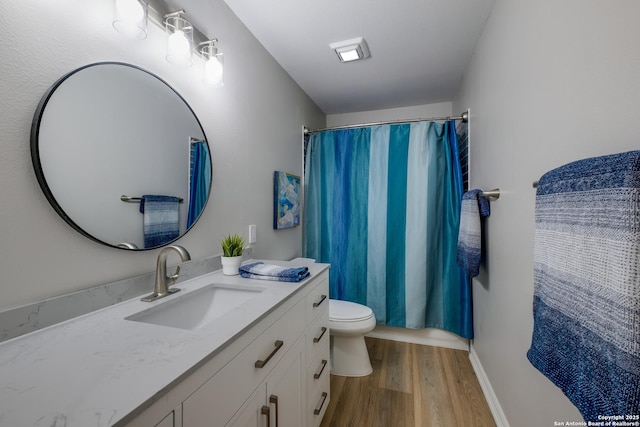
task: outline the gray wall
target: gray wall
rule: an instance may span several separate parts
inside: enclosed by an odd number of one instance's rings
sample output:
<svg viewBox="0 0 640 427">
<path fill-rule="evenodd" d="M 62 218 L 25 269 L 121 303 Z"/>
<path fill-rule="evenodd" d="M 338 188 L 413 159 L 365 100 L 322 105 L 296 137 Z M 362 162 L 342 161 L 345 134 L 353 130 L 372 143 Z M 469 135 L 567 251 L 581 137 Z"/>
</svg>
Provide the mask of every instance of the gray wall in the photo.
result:
<svg viewBox="0 0 640 427">
<path fill-rule="evenodd" d="M 637 118 L 640 95 L 640 26 L 637 21 L 640 14 L 640 2 L 632 0 L 599 1 L 589 0 L 540 1 L 520 0 L 496 0 L 492 13 L 464 76 L 461 88 L 453 101 L 453 111 L 471 108 L 471 146 L 472 186 L 486 189 L 501 187 L 501 199 L 492 203 L 492 212 L 487 225 L 488 261 L 474 285 L 474 317 L 476 337 L 473 346 L 510 425 L 526 427 L 552 426 L 554 421 L 582 420 L 577 410 L 556 387 L 529 364 L 525 354 L 530 344 L 532 328 L 534 206 L 535 192 L 531 184 L 548 170 L 577 159 L 640 148 Z"/>
<path fill-rule="evenodd" d="M 40 189 L 31 165 L 29 143 L 31 121 L 38 102 L 48 87 L 63 75 L 80 66 L 101 61 L 117 61 L 131 63 L 157 74 L 181 94 L 199 117 L 212 148 L 213 164 L 212 199 L 195 227 L 178 242 L 189 250 L 194 259 L 221 253 L 219 241 L 225 234 L 237 232 L 247 237 L 249 224 L 257 224 L 257 241 L 253 251 L 257 257 L 287 259 L 301 254 L 301 228 L 272 231 L 272 174 L 275 169 L 301 175 L 301 127 L 323 127 L 325 116 L 273 59 L 221 0 L 208 0 L 208 13 L 192 18 L 197 27 L 210 37 L 217 37 L 225 54 L 225 87 L 212 90 L 202 85 L 199 59 L 191 69 L 178 69 L 164 60 L 166 37 L 163 31 L 150 23 L 148 39 L 139 41 L 126 39 L 112 29 L 112 0 L 62 0 L 58 1 L 4 0 L 0 4 L 0 183 L 0 272 L 0 310 L 154 270 L 158 250 L 136 253 L 109 248 L 90 241 L 70 228 L 53 210 Z M 188 12 L 193 0 L 184 0 L 179 3 Z"/>
<path fill-rule="evenodd" d="M 328 127 L 349 125 L 352 124 L 371 123 L 385 121 L 409 120 L 420 118 L 442 117 L 452 115 L 452 102 L 441 102 L 443 103 L 427 104 L 387 109 L 338 114 L 329 114 L 326 118 Z"/>
</svg>

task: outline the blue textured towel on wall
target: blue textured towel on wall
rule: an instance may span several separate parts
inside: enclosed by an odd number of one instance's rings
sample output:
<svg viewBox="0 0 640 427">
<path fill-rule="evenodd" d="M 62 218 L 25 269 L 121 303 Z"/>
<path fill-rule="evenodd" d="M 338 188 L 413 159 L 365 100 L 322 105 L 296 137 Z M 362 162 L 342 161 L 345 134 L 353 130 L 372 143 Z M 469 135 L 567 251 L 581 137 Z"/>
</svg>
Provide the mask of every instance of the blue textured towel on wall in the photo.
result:
<svg viewBox="0 0 640 427">
<path fill-rule="evenodd" d="M 488 199 L 482 196 L 482 190 L 476 189 L 464 193 L 461 205 L 461 213 L 457 247 L 457 263 L 467 274 L 470 278 L 478 275 L 481 256 L 481 217 L 486 217 L 490 215 L 490 203 Z"/>
<path fill-rule="evenodd" d="M 534 328 L 531 347 L 526 355 L 532 364 L 562 390 L 578 409 L 586 421 L 599 421 L 598 416 L 621 416 L 640 413 L 640 150 L 577 161 L 548 172 L 539 181 L 536 198 L 536 221 L 534 267 L 534 297 L 533 304 Z"/>
<path fill-rule="evenodd" d="M 176 239 L 179 237 L 179 198 L 171 196 L 155 195 L 143 195 L 140 204 L 140 212 L 144 214 L 143 220 L 144 230 L 144 242 L 145 248 L 151 248 L 163 245 Z"/>
<path fill-rule="evenodd" d="M 270 264 L 266 264 L 262 262 L 258 262 L 240 266 L 239 271 L 241 277 L 255 279 L 290 282 L 298 282 L 308 277 L 310 273 L 307 266 L 299 267 L 283 267 Z"/>
</svg>

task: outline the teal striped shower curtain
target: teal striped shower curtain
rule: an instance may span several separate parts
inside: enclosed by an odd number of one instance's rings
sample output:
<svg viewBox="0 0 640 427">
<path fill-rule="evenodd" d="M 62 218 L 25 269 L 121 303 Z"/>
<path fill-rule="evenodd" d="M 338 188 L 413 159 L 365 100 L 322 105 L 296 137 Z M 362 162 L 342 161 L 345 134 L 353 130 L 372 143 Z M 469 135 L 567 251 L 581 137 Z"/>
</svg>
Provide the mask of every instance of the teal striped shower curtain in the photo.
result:
<svg viewBox="0 0 640 427">
<path fill-rule="evenodd" d="M 187 230 L 196 222 L 207 202 L 210 190 L 212 176 L 210 155 L 207 142 L 203 141 L 196 141 L 191 143 L 190 148 L 190 163 L 189 186 L 189 201 L 187 221 Z"/>
<path fill-rule="evenodd" d="M 471 294 L 468 281 L 456 263 L 457 240 L 462 192 L 462 182 L 454 121 L 444 123 L 424 122 L 319 132 L 312 135 L 307 149 L 305 177 L 304 256 L 332 264 L 330 272 L 330 297 L 364 304 L 372 308 L 379 324 L 410 328 L 434 327 L 448 330 L 466 338 L 472 338 Z"/>
</svg>

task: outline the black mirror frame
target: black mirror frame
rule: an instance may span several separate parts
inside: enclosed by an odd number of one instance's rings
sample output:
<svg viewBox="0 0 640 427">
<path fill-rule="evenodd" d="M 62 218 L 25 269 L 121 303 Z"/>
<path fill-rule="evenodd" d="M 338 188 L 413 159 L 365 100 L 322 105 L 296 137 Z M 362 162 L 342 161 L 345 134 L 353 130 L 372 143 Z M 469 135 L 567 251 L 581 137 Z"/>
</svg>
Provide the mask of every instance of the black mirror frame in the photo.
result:
<svg viewBox="0 0 640 427">
<path fill-rule="evenodd" d="M 73 220 L 64 210 L 57 201 L 50 188 L 44 175 L 40 158 L 39 141 L 39 136 L 40 126 L 44 111 L 50 99 L 58 87 L 69 78 L 75 74 L 87 68 L 103 65 L 120 65 L 136 69 L 145 73 L 157 79 L 178 96 L 193 115 L 194 118 L 201 130 L 205 141 L 209 147 L 209 153 L 211 153 L 211 148 L 201 123 L 194 111 L 184 98 L 171 86 L 164 80 L 151 72 L 140 67 L 131 64 L 113 61 L 106 61 L 89 64 L 75 69 L 58 79 L 45 93 L 41 99 L 36 109 L 32 122 L 30 136 L 30 147 L 32 163 L 37 180 L 46 198 L 59 216 L 76 231 L 93 241 L 112 248 L 130 251 L 143 251 L 157 249 L 171 244 L 178 240 L 189 232 L 200 219 L 210 199 L 212 185 L 210 185 L 206 203 L 191 226 L 175 239 L 158 246 L 147 248 L 130 248 L 111 244 L 97 238 L 79 226 Z M 209 161 L 213 162 L 211 156 Z M 211 183 L 213 180 L 211 176 Z"/>
</svg>

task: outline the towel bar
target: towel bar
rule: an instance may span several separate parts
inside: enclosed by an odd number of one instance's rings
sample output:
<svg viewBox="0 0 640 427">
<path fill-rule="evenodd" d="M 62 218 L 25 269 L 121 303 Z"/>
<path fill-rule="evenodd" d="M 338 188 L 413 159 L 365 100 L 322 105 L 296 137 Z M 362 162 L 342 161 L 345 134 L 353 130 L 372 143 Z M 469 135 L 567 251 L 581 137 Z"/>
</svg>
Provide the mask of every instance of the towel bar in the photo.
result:
<svg viewBox="0 0 640 427">
<path fill-rule="evenodd" d="M 499 199 L 500 195 L 500 190 L 498 189 L 492 189 L 494 190 L 487 191 L 483 191 L 482 193 L 482 197 L 488 198 L 492 200 L 496 200 Z"/>
<path fill-rule="evenodd" d="M 120 200 L 124 202 L 135 203 L 140 202 L 142 199 L 142 197 L 135 197 L 123 195 L 121 195 Z M 183 203 L 183 199 L 178 197 L 179 203 Z"/>
</svg>

